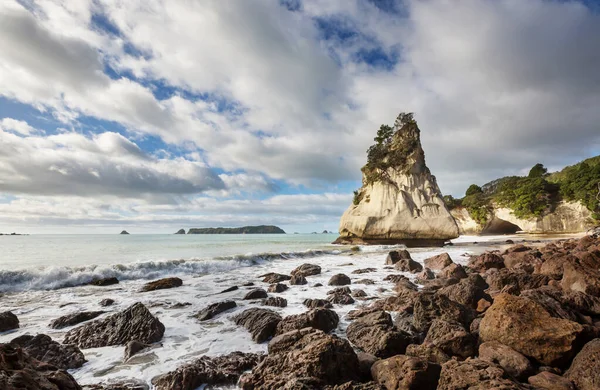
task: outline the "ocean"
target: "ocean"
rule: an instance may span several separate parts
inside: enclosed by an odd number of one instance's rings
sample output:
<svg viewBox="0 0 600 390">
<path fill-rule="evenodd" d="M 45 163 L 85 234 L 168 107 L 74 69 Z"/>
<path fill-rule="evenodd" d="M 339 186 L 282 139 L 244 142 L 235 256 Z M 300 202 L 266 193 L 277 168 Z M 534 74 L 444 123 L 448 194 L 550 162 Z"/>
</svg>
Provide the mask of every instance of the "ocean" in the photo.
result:
<svg viewBox="0 0 600 390">
<path fill-rule="evenodd" d="M 1 311 L 10 310 L 19 317 L 20 329 L 0 334 L 0 342 L 7 342 L 20 335 L 45 333 L 60 342 L 68 329 L 52 330 L 48 325 L 52 320 L 64 315 L 82 311 L 107 310 L 100 318 L 125 309 L 136 302 L 142 302 L 167 327 L 162 342 L 128 360 L 123 360 L 124 346 L 84 349 L 83 353 L 88 361 L 83 367 L 69 371 L 80 384 L 105 383 L 134 378 L 149 383 L 153 377 L 167 372 L 202 355 L 217 356 L 238 350 L 246 352 L 266 352 L 267 344 L 255 344 L 246 330 L 235 325 L 231 318 L 242 311 L 261 303 L 241 299 L 251 287 L 241 286 L 249 282 L 266 289 L 269 285 L 262 282 L 260 275 L 270 272 L 288 274 L 303 262 L 322 266 L 322 274 L 308 277 L 308 285 L 293 286 L 278 295 L 288 300 L 286 308 L 270 308 L 285 316 L 306 311 L 302 303 L 306 298 L 327 298 L 328 280 L 337 273 L 347 274 L 352 280 L 351 288 L 364 290 L 368 298 L 349 305 L 333 305 L 340 318 L 340 324 L 334 332 L 343 338 L 348 322 L 345 317 L 348 312 L 379 298 L 393 295 L 393 283 L 384 281 L 385 276 L 399 272 L 385 267 L 385 257 L 394 246 L 368 246 L 356 251 L 348 247 L 332 245 L 334 234 L 263 235 L 133 235 L 56 235 L 0 236 L 0 273 Z M 486 240 L 505 240 L 509 237 L 461 237 L 453 241 L 458 245 L 441 248 L 409 249 L 414 260 L 422 263 L 425 258 L 447 251 L 455 262 L 465 264 L 471 254 L 479 253 L 487 248 Z M 236 300 L 238 307 L 205 322 L 198 321 L 192 316 L 207 305 L 227 299 Z M 143 293 L 139 291 L 145 282 L 167 276 L 177 276 L 183 279 L 183 287 Z M 120 280 L 119 284 L 107 287 L 87 286 L 71 287 L 99 278 L 114 276 Z M 116 300 L 115 305 L 104 308 L 98 304 L 104 297 Z M 354 274 L 355 269 L 374 268 L 368 273 Z M 219 293 L 230 286 L 239 286 L 238 290 L 225 293 Z M 361 284 L 364 278 L 372 279 L 375 284 Z M 413 280 L 415 275 L 405 274 Z"/>
</svg>

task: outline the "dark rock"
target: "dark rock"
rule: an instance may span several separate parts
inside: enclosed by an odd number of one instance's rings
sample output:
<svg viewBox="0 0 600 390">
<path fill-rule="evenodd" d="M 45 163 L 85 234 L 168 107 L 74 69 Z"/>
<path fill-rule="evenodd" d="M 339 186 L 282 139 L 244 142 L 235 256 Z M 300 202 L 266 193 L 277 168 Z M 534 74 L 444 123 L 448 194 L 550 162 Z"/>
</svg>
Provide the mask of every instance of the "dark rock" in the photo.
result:
<svg viewBox="0 0 600 390">
<path fill-rule="evenodd" d="M 491 297 L 484 291 L 488 288 L 488 286 L 484 279 L 478 274 L 471 274 L 466 278 L 462 279 L 457 283 L 440 289 L 436 294 L 444 295 L 454 301 L 469 307 L 476 309 L 478 304 L 481 299 L 492 301 Z"/>
<path fill-rule="evenodd" d="M 303 302 L 304 305 L 310 309 L 312 309 L 320 307 L 327 308 L 331 308 L 333 307 L 331 303 L 327 300 L 323 299 L 305 299 Z"/>
<path fill-rule="evenodd" d="M 275 337 L 269 344 L 269 354 L 251 373 L 243 376 L 240 380 L 240 384 L 243 389 L 312 389 L 323 388 L 327 385 L 339 385 L 358 379 L 359 365 L 357 356 L 348 341 L 311 328 L 307 328 L 286 333 Z"/>
<path fill-rule="evenodd" d="M 272 310 L 260 308 L 252 308 L 246 310 L 234 318 L 234 322 L 238 325 L 245 327 L 252 335 L 252 339 L 257 343 L 261 343 L 271 338 L 275 334 L 278 323 L 282 320 L 281 316 Z"/>
<path fill-rule="evenodd" d="M 432 270 L 441 270 L 449 265 L 454 264 L 448 253 L 442 253 L 442 254 L 431 257 L 424 260 L 424 266 Z"/>
<path fill-rule="evenodd" d="M 292 276 L 296 275 L 299 276 L 305 276 L 303 277 L 317 275 L 321 273 L 321 267 L 317 265 L 311 264 L 302 264 L 302 265 L 294 269 L 291 273 Z"/>
<path fill-rule="evenodd" d="M 389 281 L 393 283 L 398 283 L 402 281 L 406 281 L 410 282 L 410 281 L 406 276 L 399 274 L 391 274 L 384 277 L 383 281 Z"/>
<path fill-rule="evenodd" d="M 382 386 L 373 381 L 363 382 L 359 382 L 351 381 L 340 385 L 330 386 L 325 386 L 322 390 L 387 390 Z M 369 372 L 369 377 L 371 375 Z"/>
<path fill-rule="evenodd" d="M 164 289 L 168 289 L 182 286 L 182 279 L 175 277 L 171 277 L 169 278 L 165 278 L 157 280 L 147 283 L 142 287 L 141 291 L 144 292 L 159 290 Z"/>
<path fill-rule="evenodd" d="M 309 327 L 323 331 L 328 333 L 337 327 L 339 320 L 338 315 L 332 310 L 324 308 L 317 308 L 307 312 L 295 315 L 285 317 L 277 326 L 276 334 L 282 334 L 290 331 L 297 330 Z"/>
<path fill-rule="evenodd" d="M 328 283 L 328 285 L 333 286 L 340 286 L 352 284 L 350 279 L 347 275 L 343 274 L 337 274 L 333 276 L 332 276 Z"/>
<path fill-rule="evenodd" d="M 0 313 L 0 332 L 4 332 L 10 330 L 19 328 L 19 322 L 18 317 L 11 312 L 7 311 L 5 312 Z"/>
<path fill-rule="evenodd" d="M 525 380 L 530 375 L 533 373 L 533 367 L 530 361 L 522 354 L 507 346 L 497 342 L 484 342 L 479 347 L 479 359 L 497 364 L 505 370 L 510 375 L 521 381 Z"/>
<path fill-rule="evenodd" d="M 60 370 L 53 366 L 46 363 L 43 363 L 30 356 L 20 348 L 12 344 L 0 344 L 0 389 L 13 390 L 19 389 L 28 390 L 81 390 L 81 388 L 70 374 L 64 370 Z"/>
<path fill-rule="evenodd" d="M 487 252 L 483 254 L 472 258 L 471 258 L 469 262 L 468 267 L 476 272 L 483 273 L 489 269 L 495 268 L 500 269 L 505 268 L 505 266 L 503 258 L 496 254 Z"/>
<path fill-rule="evenodd" d="M 363 298 L 367 296 L 367 294 L 364 290 L 360 289 L 356 289 L 352 291 L 352 296 L 356 298 Z"/>
<path fill-rule="evenodd" d="M 109 381 L 105 383 L 100 384 L 86 385 L 83 386 L 83 390 L 149 390 L 149 387 L 147 383 L 139 380 L 133 379 L 126 379 L 128 380 Z"/>
<path fill-rule="evenodd" d="M 100 286 L 102 287 L 107 286 L 114 285 L 119 283 L 118 279 L 115 277 L 110 277 L 108 278 L 96 279 L 88 283 L 89 285 Z"/>
<path fill-rule="evenodd" d="M 354 284 L 375 285 L 374 284 L 376 283 L 371 279 L 362 279 L 355 281 Z"/>
<path fill-rule="evenodd" d="M 180 229 L 174 234 L 180 235 L 184 235 L 186 234 L 184 229 Z"/>
<path fill-rule="evenodd" d="M 285 298 L 279 297 L 268 297 L 262 301 L 262 305 L 266 306 L 279 307 L 284 308 L 282 307 L 287 307 L 287 301 Z"/>
<path fill-rule="evenodd" d="M 553 373 L 544 371 L 534 376 L 529 377 L 527 381 L 531 385 L 540 390 L 576 390 L 576 389 L 572 381 L 562 377 Z"/>
<path fill-rule="evenodd" d="M 431 390 L 436 390 L 441 370 L 440 365 L 433 363 L 421 358 L 403 355 L 397 355 L 374 363 L 371 369 L 373 379 L 387 389 L 408 389 Z"/>
<path fill-rule="evenodd" d="M 247 282 L 241 285 L 244 287 L 247 287 L 254 286 L 254 283 L 252 282 Z"/>
<path fill-rule="evenodd" d="M 458 322 L 468 329 L 469 325 L 475 316 L 474 310 L 451 300 L 447 296 L 428 293 L 424 293 L 416 296 L 414 306 L 414 326 L 420 332 L 426 332 L 429 328 L 434 319 L 439 319 L 449 321 L 454 321 Z"/>
<path fill-rule="evenodd" d="M 245 353 L 236 351 L 224 356 L 214 357 L 203 356 L 191 363 L 185 364 L 175 370 L 156 377 L 151 380 L 156 390 L 192 390 L 198 388 L 204 384 L 211 386 L 220 386 L 235 385 L 242 373 L 253 368 L 263 359 L 263 355 L 249 353 Z"/>
<path fill-rule="evenodd" d="M 376 311 L 359 318 L 350 324 L 346 331 L 347 338 L 355 345 L 368 353 L 381 358 L 385 358 L 404 353 L 408 344 L 411 342 L 411 336 L 403 332 L 397 331 L 394 327 L 390 315 L 383 311 Z"/>
<path fill-rule="evenodd" d="M 361 381 L 368 381 L 372 379 L 371 369 L 374 363 L 380 359 L 375 356 L 364 352 L 357 352 L 357 356 L 359 363 L 360 377 Z"/>
<path fill-rule="evenodd" d="M 428 268 L 424 268 L 423 271 L 418 274 L 416 278 L 417 282 L 418 282 L 435 279 L 436 276 L 435 275 L 433 271 L 432 271 Z"/>
<path fill-rule="evenodd" d="M 109 298 L 105 298 L 99 302 L 99 305 L 105 307 L 113 305 L 116 302 L 113 299 Z"/>
<path fill-rule="evenodd" d="M 60 369 L 72 369 L 81 367 L 86 361 L 85 357 L 77 346 L 70 344 L 61 344 L 53 340 L 49 336 L 42 334 L 35 335 L 37 336 L 25 335 L 12 339 L 9 343 L 20 348 L 31 357 L 40 361 L 47 363 Z"/>
<path fill-rule="evenodd" d="M 271 284 L 289 280 L 291 279 L 291 276 L 282 274 L 274 273 L 269 273 L 264 275 L 258 276 L 263 278 L 263 282 Z"/>
<path fill-rule="evenodd" d="M 348 294 L 347 295 L 351 294 L 352 291 L 351 291 L 350 287 L 344 286 L 346 287 L 339 287 L 334 289 L 327 292 L 327 295 Z"/>
<path fill-rule="evenodd" d="M 289 288 L 287 285 L 280 283 L 274 283 L 276 284 L 271 284 L 268 289 L 268 292 L 273 293 L 280 293 L 285 291 Z"/>
<path fill-rule="evenodd" d="M 462 362 L 455 360 L 451 360 L 443 364 L 437 390 L 461 390 L 463 389 L 482 390 L 492 389 L 497 390 L 525 390 L 523 386 L 509 378 L 502 368 L 493 363 L 477 359 L 471 359 Z"/>
<path fill-rule="evenodd" d="M 481 323 L 479 329 L 480 338 L 483 342 L 496 341 L 509 347 L 543 364 L 550 365 L 557 365 L 564 364 L 574 353 L 578 338 L 583 330 L 582 326 L 571 321 L 552 317 L 543 307 L 524 297 L 517 297 L 507 294 L 501 294 L 495 297 L 493 305 L 487 310 Z"/>
<path fill-rule="evenodd" d="M 238 286 L 233 286 L 231 287 L 230 287 L 226 289 L 225 289 L 218 293 L 221 294 L 226 293 L 238 290 L 239 289 Z"/>
<path fill-rule="evenodd" d="M 439 348 L 434 345 L 430 343 L 424 343 L 422 344 L 412 344 L 408 345 L 406 351 L 406 355 L 411 356 L 418 357 L 430 362 L 438 364 L 442 364 L 452 359 L 451 357 Z"/>
<path fill-rule="evenodd" d="M 91 320 L 105 313 L 104 311 L 92 311 L 90 312 L 83 312 L 75 313 L 59 317 L 51 322 L 49 326 L 54 329 L 60 329 L 78 324 L 82 322 Z"/>
<path fill-rule="evenodd" d="M 395 263 L 394 268 L 399 271 L 404 272 L 408 272 L 415 273 L 419 272 L 423 270 L 423 266 L 419 263 L 411 259 L 400 259 L 399 261 Z"/>
<path fill-rule="evenodd" d="M 600 337 L 587 343 L 579 353 L 575 357 L 570 367 L 565 374 L 565 378 L 572 380 L 576 385 L 578 390 L 593 390 L 600 389 Z"/>
<path fill-rule="evenodd" d="M 260 299 L 267 298 L 268 296 L 267 292 L 264 289 L 260 288 L 250 290 L 244 297 L 243 300 L 247 300 Z"/>
<path fill-rule="evenodd" d="M 514 286 L 517 294 L 524 290 L 534 289 L 548 284 L 549 278 L 544 275 L 532 275 L 522 270 L 501 269 L 499 270 L 491 270 L 486 273 L 486 281 L 489 286 L 489 290 L 494 291 L 500 291 L 507 286 Z"/>
<path fill-rule="evenodd" d="M 124 354 L 124 361 L 126 361 L 133 356 L 139 352 L 147 348 L 151 347 L 151 345 L 150 344 L 142 343 L 136 340 L 135 340 L 128 342 L 125 347 Z"/>
<path fill-rule="evenodd" d="M 236 307 L 238 305 L 234 301 L 230 300 L 226 300 L 228 301 L 224 301 L 211 304 L 198 312 L 195 316 L 199 321 L 205 321 L 211 319 L 217 315 L 223 312 L 231 309 Z"/>
<path fill-rule="evenodd" d="M 328 300 L 332 303 L 335 304 L 346 305 L 355 303 L 355 301 L 350 295 L 341 293 L 336 293 L 338 294 L 333 294 L 329 296 Z"/>
<path fill-rule="evenodd" d="M 290 280 L 289 283 L 291 285 L 304 285 L 308 283 L 305 277 L 301 275 L 293 275 Z"/>
<path fill-rule="evenodd" d="M 476 339 L 465 329 L 463 325 L 455 321 L 447 321 L 439 319 L 435 319 L 432 323 L 428 331 L 424 342 L 429 343 L 437 347 L 450 356 L 457 356 L 463 359 L 474 356 L 477 350 Z"/>
<path fill-rule="evenodd" d="M 453 263 L 452 263 L 441 270 L 438 275 L 439 278 L 445 278 L 449 279 L 452 278 L 459 279 L 466 278 L 467 276 L 465 269 L 461 265 Z"/>
<path fill-rule="evenodd" d="M 315 287 L 322 287 L 323 286 L 322 283 L 316 283 L 312 286 Z"/>
<path fill-rule="evenodd" d="M 394 265 L 400 261 L 401 260 L 412 260 L 410 253 L 406 250 L 399 250 L 397 251 L 390 251 L 388 255 L 385 262 L 386 265 Z"/>
<path fill-rule="evenodd" d="M 365 268 L 363 269 L 359 269 L 352 271 L 352 274 L 360 274 L 369 273 L 377 271 L 377 269 L 375 268 Z"/>
<path fill-rule="evenodd" d="M 64 344 L 75 344 L 82 348 L 92 348 L 116 345 L 125 345 L 128 341 L 137 340 L 144 343 L 153 343 L 161 340 L 165 330 L 164 326 L 157 318 L 153 316 L 143 304 L 139 303 L 135 303 L 124 311 L 114 314 L 103 319 L 90 322 L 71 330 L 65 334 Z"/>
</svg>

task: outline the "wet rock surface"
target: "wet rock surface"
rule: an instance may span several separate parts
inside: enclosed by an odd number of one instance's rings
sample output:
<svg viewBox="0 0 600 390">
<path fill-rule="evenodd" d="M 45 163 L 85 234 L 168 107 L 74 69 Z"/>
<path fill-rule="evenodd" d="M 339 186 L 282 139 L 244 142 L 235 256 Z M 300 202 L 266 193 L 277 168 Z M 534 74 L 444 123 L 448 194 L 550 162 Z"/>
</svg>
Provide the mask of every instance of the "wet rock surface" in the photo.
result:
<svg viewBox="0 0 600 390">
<path fill-rule="evenodd" d="M 393 325 L 391 317 L 388 313 L 378 310 L 360 317 L 350 324 L 346 330 L 346 334 L 349 340 L 356 346 L 365 352 L 381 358 L 385 358 L 405 353 L 407 345 L 411 343 L 411 338 L 409 334 L 397 330 Z"/>
<path fill-rule="evenodd" d="M 282 319 L 279 314 L 272 310 L 260 308 L 250 308 L 233 318 L 236 325 L 245 327 L 251 334 L 254 341 L 260 343 L 266 341 L 276 334 L 277 326 Z"/>
<path fill-rule="evenodd" d="M 321 273 L 321 267 L 317 265 L 313 264 L 302 264 L 302 265 L 294 269 L 291 273 L 292 276 L 302 276 L 306 277 L 308 276 L 317 275 Z"/>
<path fill-rule="evenodd" d="M 88 321 L 97 317 L 106 312 L 102 311 L 92 311 L 86 312 L 84 311 L 63 316 L 56 319 L 51 322 L 49 326 L 54 329 L 60 329 L 78 324 L 82 322 Z"/>
<path fill-rule="evenodd" d="M 19 321 L 17 316 L 11 312 L 7 311 L 5 312 L 0 313 L 0 332 L 4 332 L 10 330 L 19 328 Z"/>
<path fill-rule="evenodd" d="M 279 307 L 287 307 L 288 302 L 285 298 L 279 297 L 268 297 L 262 301 L 262 305 L 266 306 Z"/>
<path fill-rule="evenodd" d="M 343 274 L 336 274 L 329 279 L 328 285 L 333 286 L 342 286 L 351 284 L 351 280 L 350 279 L 347 275 Z"/>
<path fill-rule="evenodd" d="M 298 330 L 309 327 L 323 331 L 327 333 L 331 331 L 337 327 L 339 322 L 339 317 L 335 311 L 324 308 L 317 308 L 307 312 L 295 315 L 288 316 L 282 319 L 277 326 L 276 334 L 281 334 L 289 332 L 289 331 Z"/>
<path fill-rule="evenodd" d="M 243 298 L 245 300 L 250 300 L 267 298 L 268 296 L 267 292 L 263 289 L 261 288 L 257 288 L 249 291 Z"/>
<path fill-rule="evenodd" d="M 170 278 L 165 278 L 153 281 L 146 284 L 142 287 L 141 291 L 146 292 L 165 289 L 168 289 L 182 286 L 183 283 L 181 279 L 176 277 L 168 277 Z"/>
<path fill-rule="evenodd" d="M 373 379 L 387 389 L 407 389 L 436 390 L 441 370 L 440 365 L 433 363 L 421 358 L 403 355 L 397 355 L 393 357 L 375 362 L 371 369 Z"/>
<path fill-rule="evenodd" d="M 55 341 L 49 336 L 43 334 L 39 334 L 35 336 L 29 335 L 24 335 L 16 338 L 10 341 L 11 345 L 20 347 L 26 353 L 31 357 L 40 361 L 47 363 L 60 369 L 72 369 L 81 367 L 86 361 L 84 355 L 77 346 L 70 344 L 61 344 Z"/>
<path fill-rule="evenodd" d="M 210 305 L 199 311 L 195 316 L 199 321 L 205 321 L 213 318 L 219 314 L 226 311 L 237 307 L 236 301 L 228 300 L 227 301 L 217 302 Z"/>
</svg>

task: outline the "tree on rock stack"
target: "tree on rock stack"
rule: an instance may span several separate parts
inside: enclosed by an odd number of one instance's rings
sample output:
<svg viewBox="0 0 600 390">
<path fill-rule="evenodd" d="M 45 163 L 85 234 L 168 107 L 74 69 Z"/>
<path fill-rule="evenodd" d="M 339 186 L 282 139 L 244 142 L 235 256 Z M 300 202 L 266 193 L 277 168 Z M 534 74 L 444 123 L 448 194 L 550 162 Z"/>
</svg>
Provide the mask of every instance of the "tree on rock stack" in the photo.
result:
<svg viewBox="0 0 600 390">
<path fill-rule="evenodd" d="M 420 142 L 420 131 L 412 113 L 401 113 L 397 118 L 393 127 L 382 125 L 374 139 L 375 143 L 367 151 L 367 162 L 362 169 L 363 176 L 361 188 L 354 192 L 353 204 L 345 211 L 340 222 L 340 236 L 335 243 L 347 244 L 356 243 L 378 244 L 401 243 L 412 246 L 442 245 L 445 240 L 459 237 L 458 226 L 446 207 L 435 178 L 425 164 L 424 152 Z"/>
</svg>

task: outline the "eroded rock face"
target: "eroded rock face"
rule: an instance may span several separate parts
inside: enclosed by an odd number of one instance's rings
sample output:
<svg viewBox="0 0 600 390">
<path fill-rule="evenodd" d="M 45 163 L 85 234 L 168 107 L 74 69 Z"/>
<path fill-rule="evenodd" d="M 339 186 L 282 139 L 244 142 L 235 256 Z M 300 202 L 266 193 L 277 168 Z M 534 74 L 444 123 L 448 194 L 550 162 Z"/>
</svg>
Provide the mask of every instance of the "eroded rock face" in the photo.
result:
<svg viewBox="0 0 600 390">
<path fill-rule="evenodd" d="M 303 275 L 292 275 L 292 276 L 289 282 L 290 285 L 304 285 L 308 283 L 306 279 Z"/>
<path fill-rule="evenodd" d="M 388 265 L 394 265 L 401 260 L 412 260 L 412 258 L 410 254 L 407 250 L 396 250 L 388 253 L 388 255 L 386 258 L 385 264 Z"/>
<path fill-rule="evenodd" d="M 92 311 L 90 312 L 79 312 L 63 316 L 56 319 L 51 322 L 49 326 L 54 329 L 60 329 L 78 324 L 85 321 L 88 321 L 97 317 L 100 315 L 106 313 L 103 311 Z"/>
<path fill-rule="evenodd" d="M 516 297 L 509 294 L 499 294 L 495 299 L 493 305 L 487 310 L 479 328 L 479 334 L 482 342 L 495 341 L 505 345 L 545 365 L 555 366 L 565 362 L 573 355 L 577 340 L 584 329 L 581 325 L 568 320 L 551 317 L 549 313 L 536 303 L 524 297 Z"/>
<path fill-rule="evenodd" d="M 19 321 L 16 315 L 9 311 L 5 312 L 0 313 L 0 332 L 4 332 L 10 330 L 19 328 Z"/>
<path fill-rule="evenodd" d="M 323 299 L 305 299 L 303 302 L 304 305 L 310 309 L 312 309 L 320 307 L 327 308 L 331 308 L 333 307 L 331 303 L 327 300 Z"/>
<path fill-rule="evenodd" d="M 275 293 L 280 293 L 285 291 L 288 290 L 289 287 L 287 285 L 280 283 L 273 283 L 275 284 L 271 284 L 268 289 L 268 292 Z"/>
<path fill-rule="evenodd" d="M 272 310 L 261 308 L 252 308 L 246 310 L 234 318 L 234 322 L 238 325 L 245 327 L 252 335 L 252 339 L 257 343 L 261 343 L 268 340 L 275 334 L 278 323 L 282 320 L 281 316 Z"/>
<path fill-rule="evenodd" d="M 447 296 L 428 293 L 422 293 L 415 296 L 414 311 L 414 325 L 417 330 L 421 332 L 426 332 L 429 328 L 433 320 L 437 319 L 449 321 L 455 321 L 461 324 L 467 329 L 475 316 L 474 310 L 451 300 Z"/>
<path fill-rule="evenodd" d="M 431 257 L 424 260 L 424 266 L 432 270 L 440 270 L 452 264 L 453 262 L 448 253 L 442 253 L 442 254 Z"/>
<path fill-rule="evenodd" d="M 317 265 L 311 264 L 306 263 L 294 269 L 291 273 L 292 276 L 296 275 L 305 277 L 308 276 L 317 275 L 321 273 L 321 267 Z"/>
<path fill-rule="evenodd" d="M 466 278 L 461 280 L 457 283 L 440 289 L 437 293 L 438 294 L 444 295 L 454 301 L 469 307 L 476 309 L 480 300 L 483 299 L 490 302 L 492 301 L 491 297 L 484 291 L 488 288 L 488 286 L 484 279 L 478 274 L 471 274 Z"/>
<path fill-rule="evenodd" d="M 81 388 L 70 374 L 66 371 L 58 369 L 54 366 L 41 362 L 30 356 L 19 347 L 11 344 L 0 344 L 0 388 L 9 390 L 16 389 L 39 390 L 81 390 Z"/>
<path fill-rule="evenodd" d="M 268 297 L 262 301 L 263 306 L 282 307 L 287 307 L 287 303 L 288 303 L 286 299 L 281 297 Z"/>
<path fill-rule="evenodd" d="M 487 252 L 478 256 L 471 258 L 469 262 L 468 267 L 474 271 L 482 273 L 488 270 L 493 268 L 500 269 L 505 268 L 504 259 L 500 255 L 492 253 Z"/>
<path fill-rule="evenodd" d="M 317 308 L 307 312 L 295 315 L 285 317 L 277 326 L 276 334 L 282 334 L 290 331 L 297 330 L 309 327 L 323 331 L 327 333 L 336 328 L 339 322 L 339 318 L 335 311 L 324 308 Z"/>
<path fill-rule="evenodd" d="M 437 319 L 432 322 L 424 342 L 432 344 L 450 356 L 458 356 L 464 359 L 474 356 L 477 350 L 476 339 L 465 329 L 463 325 L 455 321 L 448 321 Z"/>
<path fill-rule="evenodd" d="M 128 361 L 127 360 L 143 350 L 152 346 L 149 344 L 142 343 L 136 340 L 127 343 L 125 347 L 124 354 L 124 361 Z"/>
<path fill-rule="evenodd" d="M 188 364 L 183 365 L 175 370 L 152 379 L 152 383 L 156 390 L 192 390 L 197 388 L 204 384 L 215 386 L 232 385 L 236 384 L 242 373 L 255 367 L 265 356 L 256 354 L 239 352 L 235 351 L 227 355 L 212 358 L 204 356 Z"/>
<path fill-rule="evenodd" d="M 407 347 L 406 351 L 406 355 L 417 357 L 421 358 L 427 361 L 438 364 L 442 364 L 450 360 L 452 358 L 439 348 L 432 344 L 427 342 L 422 343 L 424 344 L 411 344 Z"/>
<path fill-rule="evenodd" d="M 155 290 L 168 289 L 182 286 L 183 283 L 181 279 L 176 277 L 171 277 L 169 278 L 165 278 L 150 282 L 144 285 L 141 290 L 142 292 L 155 291 Z"/>
<path fill-rule="evenodd" d="M 381 358 L 385 358 L 404 353 L 407 346 L 412 342 L 412 337 L 408 334 L 395 329 L 390 315 L 383 311 L 374 311 L 358 318 L 347 327 L 346 334 L 348 339 L 355 345 L 368 353 Z"/>
<path fill-rule="evenodd" d="M 373 379 L 387 389 L 408 389 L 431 390 L 436 390 L 441 370 L 440 365 L 433 363 L 421 358 L 403 355 L 397 355 L 374 363 L 371 369 Z"/>
<path fill-rule="evenodd" d="M 269 274 L 261 275 L 262 278 L 263 276 L 263 282 L 271 284 L 289 280 L 291 279 L 291 276 L 282 274 L 274 273 L 267 273 Z"/>
<path fill-rule="evenodd" d="M 451 360 L 443 364 L 437 390 L 459 390 L 466 389 L 481 390 L 490 389 L 513 390 L 524 390 L 524 387 L 518 383 L 508 378 L 504 370 L 495 364 L 478 359 L 471 359 L 466 361 L 460 362 L 456 360 Z"/>
<path fill-rule="evenodd" d="M 302 389 L 323 388 L 328 385 L 340 385 L 350 381 L 358 380 L 359 368 L 358 358 L 348 341 L 311 328 L 304 329 L 285 333 L 272 339 L 269 344 L 269 354 L 260 364 L 253 369 L 251 374 L 244 375 L 240 380 L 240 384 L 243 389 Z M 302 383 L 306 387 L 299 387 Z"/>
<path fill-rule="evenodd" d="M 509 374 L 519 380 L 523 380 L 533 372 L 533 367 L 530 361 L 525 356 L 511 348 L 500 343 L 491 341 L 493 342 L 484 342 L 479 347 L 479 358 L 499 365 Z"/>
<path fill-rule="evenodd" d="M 545 371 L 538 374 L 528 378 L 528 383 L 535 387 L 536 389 L 547 390 L 576 390 L 573 382 L 565 378 L 550 372 Z"/>
<path fill-rule="evenodd" d="M 217 315 L 228 310 L 235 308 L 237 305 L 234 301 L 230 300 L 218 302 L 211 304 L 198 312 L 195 316 L 199 321 L 205 321 L 211 319 Z"/>
<path fill-rule="evenodd" d="M 92 348 L 116 345 L 125 345 L 128 341 L 137 340 L 144 343 L 153 343 L 161 340 L 165 330 L 164 326 L 157 318 L 152 315 L 142 303 L 136 303 L 124 311 L 114 314 L 103 319 L 90 322 L 67 332 L 64 339 L 64 344 L 75 344 L 81 348 Z"/>
<path fill-rule="evenodd" d="M 10 344 L 20 347 L 26 353 L 31 357 L 54 366 L 60 369 L 72 369 L 81 367 L 86 361 L 84 356 L 77 346 L 70 344 L 61 344 L 55 341 L 49 336 L 42 334 L 35 335 L 37 336 L 24 335 L 11 340 Z"/>
<path fill-rule="evenodd" d="M 357 238 L 367 242 L 398 242 L 410 245 L 418 244 L 418 240 L 433 240 L 441 244 L 445 240 L 456 238 L 459 234 L 456 222 L 446 207 L 436 180 L 425 164 L 424 153 L 420 143 L 420 130 L 413 120 L 403 123 L 397 119 L 394 129 L 394 134 L 387 150 L 390 155 L 398 165 L 381 171 L 378 167 L 373 171 L 363 171 L 363 185 L 359 190 L 355 201 L 344 213 L 340 222 L 340 239 L 350 239 Z M 369 178 L 374 174 L 379 178 L 370 182 Z"/>
<path fill-rule="evenodd" d="M 579 390 L 585 390 L 600 389 L 600 339 L 598 338 L 587 343 L 579 353 L 575 357 L 569 369 L 565 374 L 565 377 L 573 381 Z"/>
</svg>

